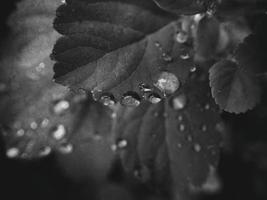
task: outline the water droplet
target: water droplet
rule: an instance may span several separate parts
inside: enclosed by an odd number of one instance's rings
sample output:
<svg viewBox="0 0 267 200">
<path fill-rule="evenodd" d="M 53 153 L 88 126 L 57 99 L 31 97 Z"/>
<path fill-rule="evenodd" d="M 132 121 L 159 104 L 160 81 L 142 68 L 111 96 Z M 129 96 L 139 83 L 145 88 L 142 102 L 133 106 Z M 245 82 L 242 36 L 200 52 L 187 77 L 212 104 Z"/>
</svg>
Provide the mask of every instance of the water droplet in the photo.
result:
<svg viewBox="0 0 267 200">
<path fill-rule="evenodd" d="M 6 156 L 9 158 L 14 158 L 18 156 L 20 152 L 18 148 L 14 147 L 10 148 L 6 151 Z"/>
<path fill-rule="evenodd" d="M 173 59 L 171 56 L 166 53 L 162 53 L 162 57 L 164 61 L 169 62 L 171 62 Z"/>
<path fill-rule="evenodd" d="M 43 121 L 41 122 L 41 126 L 42 128 L 46 128 L 49 124 L 49 120 L 47 118 L 43 119 Z"/>
<path fill-rule="evenodd" d="M 59 147 L 58 149 L 61 153 L 66 154 L 72 153 L 73 151 L 73 145 L 69 143 L 62 143 Z"/>
<path fill-rule="evenodd" d="M 144 165 L 143 165 L 139 167 L 135 170 L 134 171 L 134 176 L 138 179 L 143 182 L 146 182 L 150 179 L 151 175 L 149 170 L 148 167 L 147 167 Z"/>
<path fill-rule="evenodd" d="M 156 111 L 154 114 L 154 117 L 158 117 L 159 115 L 158 111 L 157 113 Z"/>
<path fill-rule="evenodd" d="M 178 148 L 182 148 L 182 144 L 180 143 L 178 143 L 177 146 Z"/>
<path fill-rule="evenodd" d="M 154 43 L 156 47 L 161 47 L 160 43 L 157 41 Z"/>
<path fill-rule="evenodd" d="M 127 140 L 123 139 L 117 141 L 117 145 L 116 145 L 119 149 L 123 149 L 123 148 L 127 147 L 128 143 Z"/>
<path fill-rule="evenodd" d="M 179 43 L 184 43 L 188 40 L 189 36 L 188 36 L 187 32 L 183 31 L 181 31 L 177 33 L 176 36 L 176 41 Z"/>
<path fill-rule="evenodd" d="M 20 137 L 24 136 L 25 132 L 25 130 L 23 129 L 19 129 L 16 133 L 17 136 Z"/>
<path fill-rule="evenodd" d="M 185 129 L 185 125 L 184 124 L 180 124 L 179 127 L 179 128 L 180 131 L 184 131 Z"/>
<path fill-rule="evenodd" d="M 209 110 L 210 109 L 210 105 L 208 104 L 207 103 L 204 107 L 205 110 Z"/>
<path fill-rule="evenodd" d="M 186 96 L 183 94 L 181 94 L 171 99 L 171 107 L 175 110 L 180 110 L 182 109 L 186 106 L 187 100 Z"/>
<path fill-rule="evenodd" d="M 162 92 L 163 92 L 165 96 L 165 94 L 172 94 L 180 87 L 180 83 L 178 79 L 174 74 L 167 72 L 162 72 L 158 77 L 157 81 L 154 85 Z"/>
<path fill-rule="evenodd" d="M 196 71 L 198 69 L 194 66 L 190 68 L 190 72 L 192 73 Z"/>
<path fill-rule="evenodd" d="M 0 83 L 0 93 L 3 93 L 7 91 L 7 85 L 4 83 Z"/>
<path fill-rule="evenodd" d="M 38 124 L 34 121 L 33 122 L 32 121 L 30 125 L 31 129 L 33 129 L 34 130 L 38 128 Z"/>
<path fill-rule="evenodd" d="M 184 60 L 186 60 L 190 58 L 190 57 L 189 53 L 185 52 L 181 54 L 180 53 L 180 58 Z"/>
<path fill-rule="evenodd" d="M 154 93 L 150 94 L 148 97 L 148 101 L 152 103 L 153 104 L 157 104 L 158 103 L 162 100 L 160 96 L 158 94 Z"/>
<path fill-rule="evenodd" d="M 59 115 L 63 113 L 67 110 L 69 109 L 70 105 L 70 103 L 68 101 L 64 100 L 59 100 L 61 101 L 57 101 L 54 103 L 53 110 L 54 113 Z"/>
<path fill-rule="evenodd" d="M 194 149 L 196 152 L 200 152 L 201 150 L 201 146 L 198 144 L 194 144 Z"/>
<path fill-rule="evenodd" d="M 138 94 L 134 92 L 126 92 L 128 93 L 124 94 L 121 100 L 121 104 L 127 106 L 135 107 L 139 106 L 139 105 L 141 102 L 141 100 Z"/>
<path fill-rule="evenodd" d="M 117 145 L 116 144 L 112 144 L 110 148 L 111 148 L 112 151 L 116 152 L 117 150 Z"/>
<path fill-rule="evenodd" d="M 92 98 L 96 101 L 99 99 L 102 93 L 102 90 L 101 90 L 93 89 L 95 90 L 91 90 Z"/>
<path fill-rule="evenodd" d="M 168 113 L 166 112 L 164 112 L 163 115 L 163 117 L 167 118 L 168 117 Z"/>
<path fill-rule="evenodd" d="M 44 157 L 42 156 L 46 156 L 50 154 L 52 150 L 51 147 L 47 146 L 45 148 L 44 146 L 41 150 L 40 149 L 39 156 Z"/>
<path fill-rule="evenodd" d="M 66 134 L 66 128 L 61 124 L 59 125 L 58 125 L 52 129 L 52 136 L 55 140 L 59 140 L 63 139 Z"/>
<path fill-rule="evenodd" d="M 220 180 L 216 172 L 216 171 L 215 167 L 214 167 L 210 165 L 209 168 L 209 173 L 206 181 L 202 186 L 202 190 L 210 194 L 213 194 L 217 192 L 221 189 L 221 185 L 222 185 Z"/>
<path fill-rule="evenodd" d="M 66 3 L 66 0 L 61 0 L 61 3 L 64 4 Z"/>
<path fill-rule="evenodd" d="M 146 84 L 142 83 L 138 85 L 140 86 L 139 87 L 140 91 L 146 93 L 147 92 L 151 92 L 152 90 L 150 86 Z"/>
<path fill-rule="evenodd" d="M 113 119 L 115 119 L 117 116 L 116 112 L 112 112 L 111 117 Z"/>
<path fill-rule="evenodd" d="M 225 124 L 222 122 L 220 122 L 216 124 L 215 127 L 216 130 L 221 133 L 225 132 Z"/>
<path fill-rule="evenodd" d="M 192 142 L 193 139 L 191 135 L 188 135 L 187 138 L 188 141 L 191 142 Z"/>
<path fill-rule="evenodd" d="M 202 125 L 201 130 L 204 132 L 208 131 L 207 130 L 207 126 L 206 125 Z"/>
<path fill-rule="evenodd" d="M 109 106 L 113 106 L 115 103 L 114 96 L 112 95 L 104 94 L 106 95 L 102 95 L 100 99 L 100 102 L 104 104 L 102 105 Z"/>
<path fill-rule="evenodd" d="M 37 72 L 42 72 L 45 68 L 45 64 L 43 63 L 41 63 L 35 68 Z"/>
</svg>

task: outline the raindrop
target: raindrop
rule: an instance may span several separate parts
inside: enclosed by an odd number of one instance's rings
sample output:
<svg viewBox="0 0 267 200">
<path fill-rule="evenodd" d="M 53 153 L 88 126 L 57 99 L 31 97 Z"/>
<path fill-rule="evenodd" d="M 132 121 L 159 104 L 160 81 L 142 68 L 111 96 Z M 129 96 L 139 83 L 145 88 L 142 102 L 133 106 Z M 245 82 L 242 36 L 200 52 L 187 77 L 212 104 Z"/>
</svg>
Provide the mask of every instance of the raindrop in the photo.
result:
<svg viewBox="0 0 267 200">
<path fill-rule="evenodd" d="M 196 152 L 200 152 L 201 150 L 201 146 L 198 144 L 194 144 L 194 149 Z"/>
<path fill-rule="evenodd" d="M 57 101 L 54 103 L 53 110 L 54 113 L 59 115 L 63 113 L 67 110 L 69 109 L 70 105 L 70 103 L 68 101 L 64 100 L 59 100 L 61 101 Z"/>
<path fill-rule="evenodd" d="M 6 156 L 9 158 L 14 158 L 18 156 L 20 152 L 18 148 L 14 147 L 10 148 L 6 151 Z"/>
<path fill-rule="evenodd" d="M 113 106 L 115 103 L 114 96 L 112 95 L 104 94 L 106 95 L 102 95 L 99 101 L 102 103 L 104 104 L 102 105 L 109 106 Z"/>
<path fill-rule="evenodd" d="M 66 154 L 72 153 L 73 151 L 73 145 L 69 143 L 62 143 L 59 147 L 58 149 L 61 153 Z"/>
<path fill-rule="evenodd" d="M 181 31 L 177 33 L 176 36 L 176 41 L 179 43 L 185 43 L 188 39 L 189 36 L 188 36 L 187 32 L 183 31 Z"/>
<path fill-rule="evenodd" d="M 197 68 L 194 66 L 190 68 L 190 72 L 192 73 L 196 71 Z"/>
<path fill-rule="evenodd" d="M 206 125 L 202 125 L 201 130 L 204 132 L 208 131 L 207 130 L 207 126 Z"/>
<path fill-rule="evenodd" d="M 44 121 L 41 122 L 41 126 L 42 128 L 46 128 L 48 126 L 49 122 L 50 121 L 46 118 L 42 120 Z"/>
<path fill-rule="evenodd" d="M 183 120 L 183 116 L 181 115 L 179 115 L 178 118 L 179 121 L 182 121 Z"/>
<path fill-rule="evenodd" d="M 157 41 L 154 43 L 156 47 L 161 47 L 160 43 Z"/>
<path fill-rule="evenodd" d="M 34 121 L 33 122 L 32 121 L 30 125 L 31 129 L 33 129 L 34 130 L 38 128 L 38 124 Z"/>
<path fill-rule="evenodd" d="M 192 142 L 193 139 L 191 135 L 188 135 L 187 138 L 188 141 L 191 142 Z"/>
<path fill-rule="evenodd" d="M 41 156 L 46 156 L 50 154 L 52 150 L 51 147 L 47 146 L 45 147 L 44 147 L 40 150 L 39 155 L 39 156 L 43 157 Z"/>
<path fill-rule="evenodd" d="M 66 128 L 61 124 L 57 126 L 52 129 L 52 136 L 55 140 L 59 140 L 63 139 L 66 134 Z"/>
<path fill-rule="evenodd" d="M 162 53 L 162 56 L 163 60 L 167 62 L 171 62 L 173 59 L 171 56 L 165 53 Z"/>
<path fill-rule="evenodd" d="M 140 86 L 139 87 L 140 91 L 146 93 L 147 92 L 151 92 L 152 90 L 150 86 L 146 84 L 142 83 L 138 85 Z"/>
<path fill-rule="evenodd" d="M 189 53 L 185 52 L 181 54 L 180 53 L 180 58 L 184 60 L 186 60 L 190 58 L 190 57 Z"/>
<path fill-rule="evenodd" d="M 127 147 L 128 143 L 127 140 L 123 139 L 119 140 L 118 139 L 116 146 L 118 147 L 116 148 L 122 149 L 126 147 Z"/>
<path fill-rule="evenodd" d="M 121 104 L 127 106 L 135 107 L 139 106 L 139 105 L 141 102 L 141 100 L 138 94 L 134 92 L 128 92 L 124 94 L 121 100 Z"/>
<path fill-rule="evenodd" d="M 171 107 L 175 110 L 180 110 L 182 109 L 186 106 L 187 100 L 186 96 L 183 94 L 181 94 L 171 99 Z"/>
<path fill-rule="evenodd" d="M 150 94 L 148 97 L 148 101 L 152 103 L 153 104 L 157 104 L 158 103 L 162 100 L 160 96 L 158 94 L 154 93 Z"/>
<path fill-rule="evenodd" d="M 44 63 L 40 63 L 36 68 L 37 73 L 38 72 L 42 72 L 45 68 L 45 64 Z"/>
<path fill-rule="evenodd" d="M 0 93 L 6 92 L 7 90 L 7 85 L 4 83 L 0 83 Z"/>
<path fill-rule="evenodd" d="M 204 107 L 205 110 L 209 110 L 210 109 L 210 105 L 208 104 L 207 103 Z"/>
<path fill-rule="evenodd" d="M 16 133 L 17 136 L 20 137 L 24 136 L 25 132 L 25 130 L 23 129 L 19 129 Z"/>
<path fill-rule="evenodd" d="M 167 72 L 161 72 L 163 73 L 159 74 L 158 78 L 156 82 L 155 84 L 154 82 L 155 87 L 157 87 L 164 95 L 168 94 L 172 94 L 180 87 L 180 83 L 178 79 L 174 74 Z"/>
<path fill-rule="evenodd" d="M 179 128 L 180 131 L 184 131 L 185 129 L 185 125 L 184 124 L 180 124 L 179 127 Z"/>
<path fill-rule="evenodd" d="M 113 119 L 115 119 L 117 116 L 116 112 L 112 112 L 111 117 Z"/>
</svg>

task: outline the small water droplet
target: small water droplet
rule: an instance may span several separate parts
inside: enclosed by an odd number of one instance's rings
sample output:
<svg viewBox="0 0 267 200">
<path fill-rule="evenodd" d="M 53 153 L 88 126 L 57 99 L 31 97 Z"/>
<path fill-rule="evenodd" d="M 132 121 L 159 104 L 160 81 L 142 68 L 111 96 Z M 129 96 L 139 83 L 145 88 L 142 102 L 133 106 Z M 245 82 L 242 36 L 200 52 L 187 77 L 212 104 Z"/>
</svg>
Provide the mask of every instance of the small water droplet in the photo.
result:
<svg viewBox="0 0 267 200">
<path fill-rule="evenodd" d="M 156 111 L 154 114 L 154 117 L 158 117 L 159 115 L 158 111 L 157 113 Z"/>
<path fill-rule="evenodd" d="M 121 100 L 121 104 L 127 106 L 136 107 L 140 105 L 141 101 L 141 100 L 138 94 L 134 92 L 126 92 L 128 93 L 124 94 Z"/>
<path fill-rule="evenodd" d="M 138 179 L 143 182 L 146 182 L 150 179 L 151 175 L 149 170 L 148 167 L 147 167 L 144 165 L 141 166 L 134 170 L 134 176 Z"/>
<path fill-rule="evenodd" d="M 185 129 L 185 125 L 184 124 L 180 124 L 179 127 L 179 128 L 180 131 L 184 131 Z"/>
<path fill-rule="evenodd" d="M 41 63 L 35 68 L 37 72 L 42 72 L 45 68 L 45 64 L 43 63 Z"/>
<path fill-rule="evenodd" d="M 122 149 L 126 147 L 127 147 L 128 143 L 127 140 L 123 139 L 119 139 L 121 140 L 118 140 L 116 146 L 118 147 L 116 148 Z"/>
<path fill-rule="evenodd" d="M 94 89 L 95 90 L 91 90 L 92 97 L 95 101 L 99 101 L 98 100 L 100 97 L 102 93 L 102 90 Z"/>
<path fill-rule="evenodd" d="M 177 146 L 178 148 L 182 148 L 182 144 L 180 143 L 178 143 Z"/>
<path fill-rule="evenodd" d="M 61 0 L 61 3 L 64 4 L 66 3 L 66 0 Z"/>
<path fill-rule="evenodd" d="M 38 124 L 34 121 L 33 122 L 32 121 L 30 125 L 31 129 L 33 129 L 34 130 L 38 128 Z"/>
<path fill-rule="evenodd" d="M 63 139 L 66 134 L 66 128 L 61 124 L 59 125 L 58 125 L 52 129 L 52 136 L 55 140 L 59 140 Z"/>
<path fill-rule="evenodd" d="M 59 147 L 58 149 L 61 153 L 66 154 L 72 153 L 73 151 L 73 145 L 69 143 L 62 143 Z"/>
<path fill-rule="evenodd" d="M 193 139 L 191 135 L 188 135 L 187 137 L 187 141 L 192 142 Z"/>
<path fill-rule="evenodd" d="M 207 126 L 206 125 L 202 125 L 201 130 L 204 132 L 208 131 L 207 130 Z"/>
<path fill-rule="evenodd" d="M 157 87 L 164 95 L 167 94 L 172 94 L 180 87 L 180 83 L 178 79 L 174 74 L 167 72 L 161 72 L 163 73 L 159 74 L 158 78 L 156 82 L 155 84 L 154 82 L 155 87 Z"/>
<path fill-rule="evenodd" d="M 118 116 L 117 115 L 116 112 L 112 112 L 111 114 L 111 118 L 114 119 Z"/>
<path fill-rule="evenodd" d="M 4 83 L 0 83 L 0 93 L 3 93 L 7 91 L 7 85 Z"/>
<path fill-rule="evenodd" d="M 46 156 L 50 154 L 52 150 L 51 147 L 47 146 L 42 148 L 41 149 L 39 153 L 39 156 L 44 157 L 42 156 Z"/>
<path fill-rule="evenodd" d="M 179 43 L 183 43 L 187 42 L 187 41 L 189 37 L 187 33 L 188 32 L 183 31 L 179 31 L 176 35 L 176 41 Z"/>
<path fill-rule="evenodd" d="M 182 109 L 186 106 L 187 100 L 186 96 L 183 94 L 181 94 L 171 99 L 171 107 L 175 110 L 180 110 Z"/>
<path fill-rule="evenodd" d="M 49 124 L 49 120 L 46 118 L 42 120 L 41 125 L 42 128 L 46 128 Z"/>
<path fill-rule="evenodd" d="M 158 94 L 154 93 L 150 94 L 148 97 L 148 101 L 152 103 L 153 104 L 157 104 L 158 103 L 162 100 L 160 96 Z"/>
<path fill-rule="evenodd" d="M 171 56 L 166 53 L 162 53 L 162 57 L 164 61 L 169 62 L 171 62 L 173 59 Z"/>
<path fill-rule="evenodd" d="M 102 103 L 104 104 L 102 105 L 109 106 L 113 106 L 115 104 L 115 100 L 113 95 L 112 95 L 104 94 L 106 95 L 102 95 L 99 101 Z"/>
<path fill-rule="evenodd" d="M 70 103 L 68 101 L 64 100 L 58 100 L 60 101 L 55 101 L 53 107 L 53 112 L 58 115 L 62 114 L 67 110 L 69 109 L 70 105 Z"/>
<path fill-rule="evenodd" d="M 194 66 L 190 68 L 190 72 L 192 73 L 196 71 L 198 69 Z"/>
<path fill-rule="evenodd" d="M 20 137 L 24 136 L 25 132 L 25 130 L 23 129 L 19 129 L 16 133 L 17 136 Z"/>
<path fill-rule="evenodd" d="M 167 118 L 168 117 L 168 113 L 166 112 L 164 112 L 163 115 L 163 117 Z"/>
<path fill-rule="evenodd" d="M 10 148 L 6 151 L 6 156 L 9 158 L 14 158 L 18 156 L 20 152 L 18 148 L 14 147 Z"/>
<path fill-rule="evenodd" d="M 183 120 L 183 116 L 181 115 L 179 115 L 178 118 L 179 121 L 182 121 Z"/>
<path fill-rule="evenodd" d="M 186 60 L 190 58 L 190 57 L 189 53 L 185 52 L 181 54 L 180 53 L 180 57 L 182 60 Z"/>
<path fill-rule="evenodd" d="M 194 144 L 194 149 L 196 152 L 200 152 L 201 150 L 201 146 L 198 144 Z"/>
<path fill-rule="evenodd" d="M 161 47 L 160 43 L 157 41 L 154 43 L 156 47 Z"/>
<path fill-rule="evenodd" d="M 209 110 L 210 109 L 210 105 L 208 104 L 207 103 L 204 107 L 205 110 Z"/>
<path fill-rule="evenodd" d="M 139 87 L 140 91 L 146 93 L 147 92 L 151 92 L 152 90 L 150 86 L 146 84 L 142 83 L 138 85 L 140 86 Z"/>
</svg>

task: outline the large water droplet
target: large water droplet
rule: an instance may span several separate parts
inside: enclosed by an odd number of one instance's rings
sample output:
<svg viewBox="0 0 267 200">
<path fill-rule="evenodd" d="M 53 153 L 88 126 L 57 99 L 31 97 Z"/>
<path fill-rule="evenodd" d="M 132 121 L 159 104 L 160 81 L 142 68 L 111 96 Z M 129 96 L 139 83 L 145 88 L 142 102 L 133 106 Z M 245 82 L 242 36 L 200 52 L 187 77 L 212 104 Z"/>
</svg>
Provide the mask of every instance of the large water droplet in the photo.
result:
<svg viewBox="0 0 267 200">
<path fill-rule="evenodd" d="M 178 79 L 174 74 L 167 72 L 162 72 L 158 77 L 156 83 L 154 83 L 155 87 L 157 87 L 164 95 L 167 94 L 172 94 L 180 87 L 180 83 Z"/>
<path fill-rule="evenodd" d="M 66 134 L 66 128 L 61 124 L 53 128 L 51 133 L 53 138 L 56 140 L 60 140 L 64 138 Z"/>
<path fill-rule="evenodd" d="M 53 106 L 53 111 L 54 113 L 59 115 L 64 113 L 65 111 L 69 109 L 70 105 L 70 103 L 68 101 L 64 100 L 59 100 L 61 101 L 56 101 Z"/>
<path fill-rule="evenodd" d="M 128 92 L 124 94 L 121 100 L 121 104 L 127 106 L 135 107 L 140 105 L 141 101 L 141 100 L 138 94 L 134 92 Z"/>
<path fill-rule="evenodd" d="M 152 103 L 152 104 L 156 104 L 160 102 L 162 100 L 160 96 L 161 95 L 159 95 L 155 93 L 151 93 L 148 97 L 148 101 Z"/>
<path fill-rule="evenodd" d="M 171 104 L 172 108 L 176 110 L 180 110 L 184 108 L 186 106 L 187 100 L 186 96 L 183 94 L 181 94 L 171 99 Z"/>
<path fill-rule="evenodd" d="M 182 31 L 181 31 L 177 33 L 176 36 L 176 41 L 179 43 L 183 43 L 187 42 L 187 41 L 189 37 L 187 33 L 188 32 Z"/>
<path fill-rule="evenodd" d="M 72 153 L 73 151 L 73 145 L 69 143 L 62 143 L 59 147 L 58 149 L 61 153 L 66 154 Z"/>
<path fill-rule="evenodd" d="M 106 95 L 102 95 L 99 101 L 102 103 L 104 104 L 102 105 L 109 106 L 113 106 L 115 104 L 115 100 L 113 95 L 105 94 Z"/>
<path fill-rule="evenodd" d="M 18 148 L 14 147 L 7 149 L 6 154 L 7 157 L 10 158 L 14 158 L 18 156 L 20 152 Z"/>
<path fill-rule="evenodd" d="M 41 125 L 42 128 L 46 128 L 49 124 L 49 120 L 46 118 L 42 120 Z"/>
<path fill-rule="evenodd" d="M 45 68 L 45 64 L 43 63 L 41 63 L 35 68 L 37 72 L 42 72 Z"/>
<path fill-rule="evenodd" d="M 180 124 L 179 127 L 179 128 L 180 131 L 184 131 L 185 129 L 185 125 L 184 124 Z"/>
</svg>

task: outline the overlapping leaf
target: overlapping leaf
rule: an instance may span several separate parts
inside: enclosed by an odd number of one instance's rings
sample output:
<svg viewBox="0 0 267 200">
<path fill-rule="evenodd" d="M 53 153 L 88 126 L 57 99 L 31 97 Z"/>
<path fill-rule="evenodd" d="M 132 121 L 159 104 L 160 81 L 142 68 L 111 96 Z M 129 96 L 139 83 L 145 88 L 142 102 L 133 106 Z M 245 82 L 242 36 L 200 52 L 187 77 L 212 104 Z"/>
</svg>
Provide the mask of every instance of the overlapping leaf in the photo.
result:
<svg viewBox="0 0 267 200">
<path fill-rule="evenodd" d="M 61 6 L 58 10 L 54 25 L 55 29 L 60 33 L 64 35 L 57 43 L 54 48 L 52 56 L 57 62 L 54 68 L 56 81 L 73 89 L 82 88 L 88 91 L 107 93 L 112 93 L 117 101 L 126 93 L 130 91 L 140 94 L 139 86 L 142 82 L 152 88 L 160 72 L 167 71 L 176 75 L 182 83 L 185 79 L 189 70 L 193 65 L 192 60 L 179 58 L 181 54 L 190 53 L 190 47 L 174 41 L 175 35 L 178 30 L 177 24 L 169 22 L 175 19 L 172 15 L 166 13 L 161 10 L 151 1 L 138 1 L 134 0 L 122 1 L 89 1 L 83 0 L 73 1 L 69 0 L 66 5 Z"/>
<path fill-rule="evenodd" d="M 216 165 L 218 161 L 218 155 L 220 140 L 220 134 L 215 127 L 220 120 L 218 112 L 209 91 L 209 86 L 207 82 L 193 78 L 186 83 L 172 98 L 167 99 L 156 105 L 145 103 L 134 109 L 124 108 L 119 112 L 115 129 L 115 133 L 117 133 L 117 143 L 118 151 L 126 171 L 146 183 L 150 183 L 163 189 L 170 189 L 181 194 L 187 190 L 200 187 L 205 182 L 211 167 Z"/>
<path fill-rule="evenodd" d="M 241 113 L 245 112 L 250 109 L 251 109 L 259 102 L 260 98 L 260 88 L 257 81 L 251 72 L 247 69 L 232 61 L 227 60 L 223 60 L 215 64 L 210 70 L 210 83 L 212 90 L 212 94 L 216 102 L 220 107 L 226 111 L 234 113 Z"/>
</svg>

